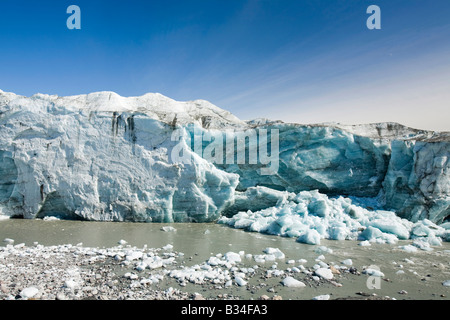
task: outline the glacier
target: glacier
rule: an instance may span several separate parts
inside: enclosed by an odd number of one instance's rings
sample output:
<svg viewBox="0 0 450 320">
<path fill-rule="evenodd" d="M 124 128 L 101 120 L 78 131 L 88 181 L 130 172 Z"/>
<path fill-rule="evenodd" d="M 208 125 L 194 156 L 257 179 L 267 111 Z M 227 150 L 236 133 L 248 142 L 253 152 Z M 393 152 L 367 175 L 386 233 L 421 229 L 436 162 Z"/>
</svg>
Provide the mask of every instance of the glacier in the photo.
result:
<svg viewBox="0 0 450 320">
<path fill-rule="evenodd" d="M 177 222 L 183 221 L 204 222 L 218 219 L 222 210 L 234 199 L 234 192 L 239 177 L 235 174 L 224 172 L 193 153 L 194 161 L 188 165 L 171 162 L 169 155 L 178 142 L 170 140 L 172 129 L 166 120 L 173 120 L 175 113 L 180 121 L 191 122 L 202 116 L 213 115 L 221 121 L 236 121 L 232 115 L 202 101 L 182 104 L 157 94 L 144 96 L 134 102 L 112 93 L 97 93 L 83 96 L 62 98 L 56 96 L 38 95 L 28 98 L 2 93 L 0 115 L 0 201 L 3 214 L 28 218 L 42 218 L 51 214 L 68 219 L 78 219 L 104 221 Z M 151 112 L 141 106 L 152 106 Z M 169 114 L 165 108 L 174 112 Z"/>
<path fill-rule="evenodd" d="M 307 125 L 260 119 L 245 121 L 205 100 L 179 102 L 157 93 L 149 93 L 139 97 L 123 97 L 113 92 L 101 92 L 63 97 L 55 95 L 37 94 L 27 97 L 0 90 L 0 216 L 31 218 L 42 218 L 56 216 L 60 218 L 102 221 L 165 222 L 217 222 L 248 230 L 293 237 L 304 243 L 319 243 L 321 239 L 364 239 L 391 243 L 399 239 L 427 237 L 433 244 L 435 238 L 447 239 L 450 222 L 450 133 L 414 129 L 395 123 L 379 123 L 360 125 L 347 125 L 332 123 Z M 246 162 L 228 161 L 231 153 L 244 154 Z M 262 142 L 267 142 L 267 155 L 276 156 L 265 162 L 260 146 Z M 242 141 L 229 148 L 223 142 L 230 138 L 234 141 Z M 251 152 L 259 149 L 255 162 L 250 159 Z M 252 138 L 254 132 L 269 133 Z M 201 138 L 200 145 L 195 144 L 198 133 Z M 268 166 L 275 170 L 267 175 Z M 173 155 L 183 155 L 182 161 Z"/>
</svg>

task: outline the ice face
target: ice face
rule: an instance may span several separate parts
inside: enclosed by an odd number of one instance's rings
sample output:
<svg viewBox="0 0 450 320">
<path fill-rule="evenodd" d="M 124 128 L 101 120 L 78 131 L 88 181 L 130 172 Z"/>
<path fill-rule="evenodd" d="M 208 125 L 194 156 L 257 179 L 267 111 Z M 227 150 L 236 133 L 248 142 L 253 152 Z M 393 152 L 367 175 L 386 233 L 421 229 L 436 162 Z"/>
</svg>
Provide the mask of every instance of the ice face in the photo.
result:
<svg viewBox="0 0 450 320">
<path fill-rule="evenodd" d="M 415 222 L 427 219 L 438 224 L 447 221 L 450 214 L 450 134 L 421 131 L 390 123 L 350 126 L 334 124 L 308 125 L 289 124 L 268 120 L 242 121 L 231 114 L 205 101 L 178 102 L 158 94 L 125 98 L 111 92 L 65 97 L 38 94 L 28 98 L 0 91 L 0 214 L 29 218 L 55 216 L 103 221 L 210 222 L 225 216 L 237 227 L 296 237 L 305 242 L 318 243 L 321 238 L 344 239 L 356 235 L 348 223 L 359 224 L 367 230 L 361 237 L 386 241 L 410 236 L 410 227 L 401 223 L 391 227 L 380 209 L 386 209 L 397 217 Z M 337 205 L 346 215 L 336 217 L 334 198 L 339 196 L 353 203 Z M 309 212 L 308 223 L 298 223 L 302 212 Z M 230 148 L 225 143 L 229 137 L 237 143 Z M 197 131 L 201 134 L 200 144 L 195 144 Z M 361 198 L 365 205 L 360 206 L 355 197 Z M 379 217 L 364 223 L 368 216 Z"/>
<path fill-rule="evenodd" d="M 275 128 L 279 130 L 279 167 L 276 174 L 264 176 L 259 174 L 259 167 L 248 165 L 233 166 L 227 165 L 222 166 L 226 171 L 235 172 L 240 175 L 239 189 L 245 190 L 250 187 L 261 185 L 277 190 L 284 190 L 294 192 L 317 189 L 328 194 L 339 194 L 374 197 L 379 193 L 383 179 L 387 169 L 389 158 L 389 149 L 387 144 L 378 145 L 369 138 L 354 135 L 337 128 L 322 126 L 304 126 L 289 124 L 277 124 L 264 127 L 271 131 Z"/>
<path fill-rule="evenodd" d="M 449 176 L 450 168 L 450 141 L 438 139 L 430 141 L 392 141 L 392 154 L 388 172 L 383 183 L 386 201 L 386 206 L 395 210 L 400 215 L 413 221 L 416 221 L 427 218 L 437 223 L 441 223 L 450 216 L 450 180 Z"/>
<path fill-rule="evenodd" d="M 14 97 L 1 109 L 0 129 L 0 201 L 3 213 L 28 218 L 54 216 L 73 219 L 78 218 L 89 220 L 110 221 L 204 222 L 218 219 L 222 211 L 234 198 L 234 191 L 238 182 L 238 175 L 219 170 L 212 164 L 193 154 L 193 161 L 188 164 L 174 163 L 168 155 L 179 142 L 171 140 L 172 127 L 143 113 L 123 111 L 129 109 L 121 99 L 113 99 L 119 111 L 104 111 L 106 95 L 102 95 L 60 99 L 56 97 L 39 95 L 30 98 Z M 69 106 L 75 103 L 83 105 L 77 109 Z"/>
</svg>

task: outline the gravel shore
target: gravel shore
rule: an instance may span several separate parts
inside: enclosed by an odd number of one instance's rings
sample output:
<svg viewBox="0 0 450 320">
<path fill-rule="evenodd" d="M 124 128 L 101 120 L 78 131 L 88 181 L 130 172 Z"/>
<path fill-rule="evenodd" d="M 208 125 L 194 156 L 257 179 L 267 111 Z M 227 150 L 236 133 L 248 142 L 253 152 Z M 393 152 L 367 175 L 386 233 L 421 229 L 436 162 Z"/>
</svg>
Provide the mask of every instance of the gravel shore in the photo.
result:
<svg viewBox="0 0 450 320">
<path fill-rule="evenodd" d="M 267 248 L 258 254 L 231 251 L 208 257 L 187 256 L 182 252 L 175 251 L 171 244 L 156 248 L 130 246 L 124 239 L 115 246 L 107 248 L 84 247 L 82 243 L 48 246 L 36 243 L 27 246 L 23 243 L 15 244 L 13 239 L 4 239 L 4 246 L 0 246 L 0 300 L 214 300 L 263 300 L 308 299 L 324 300 L 333 299 L 367 299 L 413 299 L 418 297 L 426 299 L 448 299 L 450 287 L 449 250 L 436 250 L 432 252 L 410 253 L 402 249 L 388 249 L 385 245 L 373 250 L 356 246 L 334 251 L 324 246 L 313 246 L 309 260 L 288 258 L 277 248 Z M 375 282 L 381 283 L 383 290 L 368 290 L 366 284 L 371 276 Z M 378 262 L 384 272 L 372 271 L 368 266 L 374 261 Z M 353 247 L 353 257 L 362 262 L 355 264 L 348 255 Z"/>
<path fill-rule="evenodd" d="M 133 277 L 122 274 L 126 269 L 134 270 L 134 265 L 130 265 L 130 260 L 120 261 L 119 256 L 125 256 L 131 250 L 120 246 L 108 249 L 85 248 L 80 245 L 43 246 L 38 244 L 29 248 L 22 244 L 0 247 L 0 299 L 7 300 L 15 299 L 70 300 L 92 299 L 105 300 L 142 299 L 150 300 L 157 299 L 163 300 L 170 299 L 176 299 L 181 300 L 193 298 L 190 294 L 174 289 L 159 290 L 144 284 L 139 285 L 133 284 Z"/>
<path fill-rule="evenodd" d="M 0 299 L 5 300 L 138 300 L 205 300 L 202 294 L 195 291 L 202 291 L 234 287 L 238 288 L 243 287 L 250 294 L 263 290 L 268 293 L 253 298 L 265 300 L 282 300 L 281 296 L 276 294 L 276 286 L 283 286 L 282 279 L 290 278 L 301 271 L 297 268 L 289 268 L 284 271 L 276 268 L 276 263 L 262 266 L 245 267 L 241 260 L 252 259 L 251 255 L 247 255 L 231 252 L 213 257 L 200 264 L 189 263 L 193 257 L 184 257 L 184 253 L 173 251 L 171 245 L 160 248 L 138 248 L 127 245 L 124 240 L 119 246 L 106 249 L 83 247 L 82 244 L 72 245 L 45 246 L 35 243 L 32 247 L 21 244 L 14 245 L 12 239 L 4 239 L 12 243 L 0 248 Z M 295 280 L 303 286 L 317 287 L 323 284 L 342 286 L 337 282 L 326 278 L 321 279 L 308 270 L 304 269 L 302 282 Z M 242 299 L 239 294 L 217 294 L 216 299 L 224 300 Z M 276 255 L 261 255 L 262 259 L 276 259 Z M 347 273 L 358 274 L 355 268 L 346 268 Z M 333 272 L 339 273 L 335 268 Z"/>
</svg>

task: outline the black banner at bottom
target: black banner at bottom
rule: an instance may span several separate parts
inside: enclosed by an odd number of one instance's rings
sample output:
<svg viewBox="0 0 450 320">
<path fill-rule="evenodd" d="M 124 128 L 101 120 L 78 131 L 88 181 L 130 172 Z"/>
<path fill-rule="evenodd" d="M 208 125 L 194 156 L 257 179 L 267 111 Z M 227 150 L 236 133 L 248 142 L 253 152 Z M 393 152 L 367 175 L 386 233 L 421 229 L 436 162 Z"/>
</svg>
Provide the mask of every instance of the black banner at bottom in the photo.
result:
<svg viewBox="0 0 450 320">
<path fill-rule="evenodd" d="M 302 318 L 312 316 L 323 318 L 327 316 L 339 317 L 383 314 L 383 310 L 391 315 L 397 312 L 403 316 L 411 315 L 422 304 L 441 304 L 432 307 L 444 307 L 443 303 L 448 304 L 448 301 L 379 301 L 345 300 L 323 301 L 301 300 L 263 301 L 259 300 L 195 301 L 191 300 L 187 301 L 136 301 L 132 300 L 110 301 L 35 301 L 0 301 L 0 306 L 3 312 L 11 311 L 16 316 L 30 316 L 45 315 L 45 317 L 78 316 L 85 318 L 106 317 L 143 317 L 147 319 L 161 318 L 174 319 L 277 319 L 285 316 L 289 318 L 293 316 Z"/>
</svg>

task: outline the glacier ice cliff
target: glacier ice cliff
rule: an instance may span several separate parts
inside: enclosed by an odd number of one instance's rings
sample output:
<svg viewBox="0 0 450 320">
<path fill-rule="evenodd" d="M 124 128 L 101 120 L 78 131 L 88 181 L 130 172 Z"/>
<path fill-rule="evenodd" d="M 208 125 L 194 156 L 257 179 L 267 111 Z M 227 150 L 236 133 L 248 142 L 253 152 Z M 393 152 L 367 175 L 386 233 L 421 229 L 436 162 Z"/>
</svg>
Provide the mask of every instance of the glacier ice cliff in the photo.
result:
<svg viewBox="0 0 450 320">
<path fill-rule="evenodd" d="M 434 222 L 441 223 L 449 219 L 450 213 L 450 184 L 449 180 L 450 170 L 450 134 L 432 138 L 411 140 L 396 140 L 392 142 L 392 153 L 387 173 L 383 183 L 383 188 L 385 195 L 386 206 L 395 210 L 399 215 L 411 220 L 416 221 L 427 218 Z"/>
<path fill-rule="evenodd" d="M 163 222 L 186 221 L 204 222 L 218 219 L 222 211 L 234 198 L 234 192 L 239 176 L 218 169 L 212 164 L 194 154 L 195 160 L 189 164 L 179 164 L 171 162 L 169 156 L 171 149 L 179 143 L 171 140 L 172 126 L 165 120 L 175 118 L 165 108 L 177 113 L 178 118 L 187 122 L 194 121 L 196 116 L 213 115 L 225 121 L 236 121 L 232 115 L 202 101 L 182 104 L 156 94 L 143 96 L 136 103 L 112 93 L 102 93 L 63 98 L 45 95 L 38 95 L 28 98 L 2 93 L 0 103 L 0 201 L 3 213 L 30 218 L 54 215 L 62 218 L 107 221 L 146 221 Z M 144 106 L 153 106 L 151 111 Z"/>
<path fill-rule="evenodd" d="M 268 216 L 267 209 L 272 214 L 295 220 L 296 231 L 290 233 L 312 243 L 320 237 L 340 238 L 353 235 L 340 227 L 344 218 L 336 212 L 351 216 L 350 203 L 335 203 L 335 199 L 366 199 L 363 215 L 388 215 L 384 212 L 395 212 L 395 217 L 415 223 L 425 221 L 439 225 L 450 221 L 450 134 L 413 129 L 394 123 L 383 123 L 351 126 L 338 124 L 300 125 L 262 119 L 244 121 L 204 100 L 178 102 L 158 94 L 147 94 L 140 97 L 122 97 L 112 92 L 102 92 L 67 97 L 39 94 L 28 97 L 0 91 L 0 214 L 28 218 L 42 218 L 46 216 L 58 216 L 63 218 L 105 221 L 166 222 L 205 222 L 218 221 L 234 225 L 239 214 L 258 226 Z M 261 174 L 267 163 L 243 163 L 211 162 L 200 154 L 193 144 L 195 131 L 207 135 L 227 132 L 232 138 L 253 130 L 278 130 L 277 171 L 272 174 Z M 394 231 L 383 225 L 355 219 L 367 235 L 377 236 L 373 228 L 383 233 L 379 237 L 390 240 L 386 233 L 402 238 L 412 234 L 413 225 L 401 222 Z M 305 220 L 299 222 L 302 212 L 320 218 L 339 217 L 339 221 L 329 220 L 329 230 L 314 228 L 306 234 Z M 232 152 L 250 152 L 256 142 L 244 138 L 243 144 L 234 146 Z M 180 162 L 170 156 L 179 152 L 180 147 L 191 162 Z M 214 154 L 225 159 L 230 150 L 215 149 Z M 314 194 L 315 204 L 305 204 L 306 193 Z M 207 141 L 202 141 L 200 152 L 210 151 Z M 172 139 L 175 129 L 182 133 L 177 139 Z M 276 231 L 264 225 L 272 234 Z"/>
</svg>

